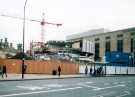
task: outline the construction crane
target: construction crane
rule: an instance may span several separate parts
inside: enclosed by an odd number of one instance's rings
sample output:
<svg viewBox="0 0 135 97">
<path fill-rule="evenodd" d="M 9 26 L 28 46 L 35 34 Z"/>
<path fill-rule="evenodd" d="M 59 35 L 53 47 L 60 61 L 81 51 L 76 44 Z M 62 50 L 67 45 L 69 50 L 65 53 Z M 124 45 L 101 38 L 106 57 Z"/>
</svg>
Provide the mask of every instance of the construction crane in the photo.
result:
<svg viewBox="0 0 135 97">
<path fill-rule="evenodd" d="M 36 47 L 41 49 L 44 48 L 45 45 L 44 44 L 45 39 L 44 38 L 44 32 L 45 32 L 44 28 L 46 24 L 57 26 L 58 27 L 63 25 L 59 23 L 46 22 L 45 19 L 45 15 L 43 12 L 42 17 L 42 19 L 40 20 L 32 19 L 26 18 L 26 20 L 34 22 L 39 22 L 41 26 L 41 41 L 39 42 L 32 42 L 34 41 L 30 42 L 30 52 L 33 57 L 34 53 L 34 48 L 36 48 Z M 23 20 L 25 18 L 20 17 L 12 16 L 4 14 L 0 14 L 0 16 L 12 18 L 17 19 Z"/>
<path fill-rule="evenodd" d="M 41 26 L 41 40 L 40 44 L 41 42 L 41 46 L 44 42 L 45 41 L 44 36 L 44 30 L 45 32 L 44 27 L 46 24 L 53 25 L 57 26 L 58 27 L 63 25 L 59 23 L 55 23 L 47 22 L 45 20 L 45 14 L 43 12 L 42 16 L 42 20 L 28 19 L 27 17 L 26 20 L 34 22 L 39 22 Z M 19 17 L 17 17 L 4 14 L 1 14 L 0 16 L 14 18 L 15 19 L 19 19 L 23 20 L 25 18 Z M 39 42 L 38 41 L 38 43 L 39 43 Z"/>
</svg>

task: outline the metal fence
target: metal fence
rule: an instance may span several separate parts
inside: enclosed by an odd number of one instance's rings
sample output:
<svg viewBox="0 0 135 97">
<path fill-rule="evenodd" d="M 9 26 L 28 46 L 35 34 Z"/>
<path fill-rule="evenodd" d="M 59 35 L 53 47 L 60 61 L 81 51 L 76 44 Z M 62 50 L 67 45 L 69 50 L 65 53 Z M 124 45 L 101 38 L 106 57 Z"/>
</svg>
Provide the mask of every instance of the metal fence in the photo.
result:
<svg viewBox="0 0 135 97">
<path fill-rule="evenodd" d="M 85 63 L 87 62 L 82 62 L 81 64 L 80 62 L 79 69 L 80 74 L 81 73 L 85 73 L 85 69 L 87 65 L 88 71 L 88 73 L 90 73 L 90 69 L 92 69 L 92 73 L 93 75 L 95 71 L 96 73 L 99 69 L 100 72 L 100 68 L 102 70 L 100 74 L 100 75 L 104 76 L 102 75 L 112 75 L 110 74 L 117 75 L 121 75 L 119 74 L 124 75 L 135 74 L 135 66 L 134 65 L 124 64 L 120 64 L 112 63 L 114 64 L 110 63 L 112 64 L 108 63 L 87 63 L 89 62 Z"/>
</svg>

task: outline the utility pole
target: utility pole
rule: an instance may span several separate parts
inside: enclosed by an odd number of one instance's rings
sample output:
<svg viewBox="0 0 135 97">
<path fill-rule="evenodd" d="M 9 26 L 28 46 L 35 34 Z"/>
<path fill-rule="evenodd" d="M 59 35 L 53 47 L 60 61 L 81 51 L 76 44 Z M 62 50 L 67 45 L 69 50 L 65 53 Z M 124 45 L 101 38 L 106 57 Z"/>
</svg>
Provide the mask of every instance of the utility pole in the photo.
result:
<svg viewBox="0 0 135 97">
<path fill-rule="evenodd" d="M 135 35 L 133 35 L 133 63 L 135 66 Z"/>
<path fill-rule="evenodd" d="M 25 56 L 24 51 L 25 39 L 25 20 L 26 16 L 25 18 L 25 12 L 26 8 L 27 0 L 26 0 L 24 6 L 24 10 L 22 11 L 24 11 L 23 15 L 24 13 L 23 24 L 23 52 L 22 65 L 22 79 L 24 79 L 24 64 Z"/>
</svg>

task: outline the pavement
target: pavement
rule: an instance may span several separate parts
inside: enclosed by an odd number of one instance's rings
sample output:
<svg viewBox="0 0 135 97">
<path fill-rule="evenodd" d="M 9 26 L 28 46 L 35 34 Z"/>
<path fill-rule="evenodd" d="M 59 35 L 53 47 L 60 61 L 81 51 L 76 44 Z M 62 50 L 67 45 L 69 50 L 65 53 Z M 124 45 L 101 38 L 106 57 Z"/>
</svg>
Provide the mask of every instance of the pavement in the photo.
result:
<svg viewBox="0 0 135 97">
<path fill-rule="evenodd" d="M 24 78 L 22 80 L 22 74 L 19 74 L 11 73 L 6 75 L 8 76 L 6 78 L 4 75 L 3 79 L 1 75 L 0 77 L 0 81 L 17 81 L 32 80 L 38 80 L 53 79 L 59 79 L 74 78 L 86 78 L 93 77 L 88 75 L 87 76 L 84 74 L 77 74 L 63 75 L 57 76 L 59 75 L 53 75 L 49 74 L 51 75 L 45 74 L 24 74 Z M 130 74 L 132 75 L 125 75 L 119 74 L 121 75 L 117 74 L 119 75 L 106 75 L 106 77 L 112 77 L 127 76 L 135 76 L 135 75 Z"/>
<path fill-rule="evenodd" d="M 7 77 L 4 76 L 3 79 L 0 75 L 0 81 L 19 81 L 23 80 L 21 81 L 26 80 L 35 80 L 48 79 L 57 79 L 60 78 L 58 79 L 69 78 L 78 78 L 87 77 L 83 74 L 77 74 L 67 75 L 63 75 L 57 76 L 59 75 L 54 75 L 40 74 L 24 74 L 24 78 L 22 80 L 22 74 L 15 74 L 11 73 L 13 74 L 7 74 Z"/>
</svg>

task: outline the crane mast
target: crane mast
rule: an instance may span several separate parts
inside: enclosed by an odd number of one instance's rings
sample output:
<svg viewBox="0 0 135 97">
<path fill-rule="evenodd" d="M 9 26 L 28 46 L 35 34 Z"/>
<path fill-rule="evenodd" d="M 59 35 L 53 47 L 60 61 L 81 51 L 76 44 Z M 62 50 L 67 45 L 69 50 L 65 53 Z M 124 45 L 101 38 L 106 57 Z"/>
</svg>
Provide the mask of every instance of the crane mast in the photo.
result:
<svg viewBox="0 0 135 97">
<path fill-rule="evenodd" d="M 34 22 L 39 22 L 41 26 L 41 37 L 40 42 L 43 42 L 43 44 L 45 40 L 44 37 L 44 33 L 45 29 L 44 28 L 46 24 L 51 25 L 57 26 L 58 27 L 63 25 L 59 23 L 46 22 L 45 19 L 45 13 L 42 13 L 42 20 L 39 20 L 26 18 L 26 20 Z M 0 16 L 12 18 L 17 19 L 23 20 L 23 18 L 21 17 L 12 16 L 4 14 L 0 14 Z"/>
<path fill-rule="evenodd" d="M 57 23 L 47 22 L 45 20 L 45 13 L 42 13 L 42 19 L 40 20 L 33 19 L 25 18 L 26 19 L 25 20 L 33 22 L 39 22 L 41 26 L 41 36 L 40 34 L 41 38 L 40 36 L 40 42 L 33 42 L 33 40 L 30 44 L 30 52 L 35 52 L 33 51 L 36 46 L 39 47 L 40 45 L 41 48 L 44 47 L 44 43 L 45 39 L 44 38 L 45 34 L 44 36 L 45 30 L 44 28 L 46 24 L 51 25 L 57 26 L 58 27 L 63 25 L 61 23 Z M 18 19 L 23 20 L 24 18 L 20 17 L 12 16 L 4 14 L 0 14 L 0 16 L 7 17 L 15 19 Z"/>
</svg>

